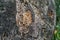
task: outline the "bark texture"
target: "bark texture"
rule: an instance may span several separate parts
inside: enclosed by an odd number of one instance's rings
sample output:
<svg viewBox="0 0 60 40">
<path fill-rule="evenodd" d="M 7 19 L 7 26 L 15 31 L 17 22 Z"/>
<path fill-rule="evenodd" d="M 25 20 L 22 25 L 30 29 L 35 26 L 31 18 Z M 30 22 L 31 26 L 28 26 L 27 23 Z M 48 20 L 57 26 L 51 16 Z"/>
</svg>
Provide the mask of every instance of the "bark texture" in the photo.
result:
<svg viewBox="0 0 60 40">
<path fill-rule="evenodd" d="M 16 0 L 16 10 L 17 10 L 17 14 L 16 14 L 16 21 L 19 21 L 17 22 L 17 25 L 19 27 L 19 30 L 21 27 L 23 27 L 21 31 L 19 31 L 22 34 L 24 40 L 27 40 L 28 39 L 28 40 L 51 40 L 53 34 L 53 31 L 54 31 L 54 26 L 55 26 L 55 19 L 56 19 L 56 14 L 55 14 L 54 0 Z M 23 21 L 24 19 L 21 19 L 21 18 L 23 18 L 23 14 L 24 14 L 24 12 L 26 12 L 27 11 L 30 10 L 31 13 L 30 14 L 32 15 L 32 20 L 34 20 L 32 21 L 31 25 L 28 26 L 28 28 L 27 28 L 27 26 L 21 26 L 21 24 L 23 25 L 24 24 Z M 27 33 L 22 32 L 22 30 L 24 30 L 25 27 L 26 27 L 26 29 L 25 29 L 27 31 L 29 29 L 29 32 Z M 24 33 L 26 36 L 23 35 Z M 25 17 L 29 19 L 28 17 Z M 30 20 L 26 22 L 29 22 Z M 31 36 L 31 37 L 28 37 L 28 36 Z M 18 23 L 20 22 L 21 24 Z M 29 23 L 27 23 L 28 25 Z M 28 39 L 28 38 L 30 38 L 30 39 Z M 21 16 L 22 15 L 22 17 Z M 21 19 L 21 20 L 20 19 Z M 21 20 L 22 20 L 22 21 Z M 21 23 L 22 22 L 22 23 Z M 25 24 L 26 25 L 26 24 Z M 27 37 L 28 37 L 28 38 Z"/>
<path fill-rule="evenodd" d="M 51 40 L 53 36 L 53 33 L 54 29 L 56 22 L 55 24 L 56 20 L 55 6 L 54 0 L 2 0 L 0 1 L 3 6 L 1 10 L 0 8 L 0 40 Z M 0 6 L 1 8 L 1 4 Z"/>
</svg>

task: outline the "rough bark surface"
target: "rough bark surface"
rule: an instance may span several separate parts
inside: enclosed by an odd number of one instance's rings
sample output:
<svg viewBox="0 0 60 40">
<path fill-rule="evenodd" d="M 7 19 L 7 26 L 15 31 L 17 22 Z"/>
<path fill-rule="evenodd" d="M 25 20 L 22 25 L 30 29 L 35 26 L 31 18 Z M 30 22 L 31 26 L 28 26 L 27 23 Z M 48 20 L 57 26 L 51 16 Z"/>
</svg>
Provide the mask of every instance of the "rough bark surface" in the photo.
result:
<svg viewBox="0 0 60 40">
<path fill-rule="evenodd" d="M 2 11 L 0 8 L 0 40 L 51 40 L 53 35 L 54 27 L 56 23 L 55 24 L 56 19 L 55 6 L 54 8 L 55 5 L 54 0 L 8 0 L 10 1 L 6 0 L 5 1 L 3 0 L 1 1 L 3 5 Z"/>
</svg>

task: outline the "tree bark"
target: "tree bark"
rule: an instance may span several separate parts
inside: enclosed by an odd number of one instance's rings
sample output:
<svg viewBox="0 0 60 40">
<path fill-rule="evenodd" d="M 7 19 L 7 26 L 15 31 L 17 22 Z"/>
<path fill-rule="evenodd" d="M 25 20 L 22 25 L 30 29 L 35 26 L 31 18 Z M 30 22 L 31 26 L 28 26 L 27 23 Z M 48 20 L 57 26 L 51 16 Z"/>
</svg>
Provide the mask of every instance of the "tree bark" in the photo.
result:
<svg viewBox="0 0 60 40">
<path fill-rule="evenodd" d="M 19 31 L 22 34 L 21 36 L 22 36 L 23 39 L 25 40 L 51 40 L 53 35 L 54 28 L 56 23 L 56 13 L 55 13 L 55 7 L 54 6 L 55 6 L 54 0 L 16 0 L 16 10 L 17 10 L 17 14 L 16 14 L 16 22 L 17 22 L 17 26 L 19 27 L 20 30 L 20 27 L 23 27 L 24 28 L 25 26 L 22 26 L 23 25 L 23 23 L 21 23 L 21 20 L 19 19 L 24 18 L 19 15 L 23 15 L 25 11 L 26 12 L 27 10 L 30 10 L 31 13 L 32 15 L 32 19 L 33 20 L 30 26 L 30 24 L 28 28 L 26 27 L 27 29 L 25 29 L 26 30 L 29 29 L 29 32 L 28 33 L 24 33 L 24 31 Z M 23 19 L 22 19 L 22 22 L 23 22 Z M 28 20 L 27 22 L 29 22 Z M 24 30 L 23 28 L 22 30 Z M 24 36 L 23 34 L 25 34 Z M 20 24 L 19 23 L 20 22 Z M 27 17 L 28 17 L 28 16 Z M 28 24 L 28 23 L 27 23 Z M 21 24 L 22 24 L 22 25 Z M 29 37 L 30 36 L 30 37 Z M 22 40 L 22 39 L 21 39 Z"/>
<path fill-rule="evenodd" d="M 56 15 L 55 11 L 56 13 L 55 9 L 55 5 L 54 0 L 0 0 L 1 5 L 0 6 L 0 40 L 51 40 L 53 36 L 54 29 L 56 22 Z"/>
</svg>

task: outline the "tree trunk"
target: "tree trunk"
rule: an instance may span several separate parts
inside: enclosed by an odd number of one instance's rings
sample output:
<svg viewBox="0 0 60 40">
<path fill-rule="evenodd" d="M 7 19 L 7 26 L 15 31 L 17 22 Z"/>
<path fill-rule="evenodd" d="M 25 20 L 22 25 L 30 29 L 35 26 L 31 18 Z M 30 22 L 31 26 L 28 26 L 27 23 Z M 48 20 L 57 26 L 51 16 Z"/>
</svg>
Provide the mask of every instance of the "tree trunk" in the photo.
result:
<svg viewBox="0 0 60 40">
<path fill-rule="evenodd" d="M 56 23 L 56 19 L 55 6 L 54 0 L 0 0 L 1 5 L 0 6 L 0 40 L 51 40 L 53 36 L 54 28 Z"/>
</svg>

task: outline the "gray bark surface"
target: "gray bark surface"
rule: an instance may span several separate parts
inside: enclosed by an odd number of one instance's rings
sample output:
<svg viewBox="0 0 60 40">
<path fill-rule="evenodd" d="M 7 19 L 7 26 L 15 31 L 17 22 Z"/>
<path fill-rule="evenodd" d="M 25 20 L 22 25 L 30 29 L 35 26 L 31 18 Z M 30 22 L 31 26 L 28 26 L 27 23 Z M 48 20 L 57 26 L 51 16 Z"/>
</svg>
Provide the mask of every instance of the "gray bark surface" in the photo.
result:
<svg viewBox="0 0 60 40">
<path fill-rule="evenodd" d="M 0 8 L 0 40 L 51 40 L 53 36 L 54 28 L 56 23 L 56 19 L 55 6 L 54 0 L 1 0 L 0 2 L 3 6 L 1 10 Z M 23 22 L 22 18 L 24 18 L 19 15 L 23 15 L 25 11 L 26 12 L 28 10 L 31 12 L 32 18 L 32 22 L 30 25 L 28 20 L 27 22 L 29 23 L 25 24 L 27 26 L 20 26 L 23 25 L 18 23 L 20 22 L 21 23 L 20 19 L 21 21 L 22 19 L 22 23 Z M 23 27 L 22 31 L 20 31 L 21 27 Z M 1 4 L 0 6 L 1 8 Z M 28 24 L 29 24 L 29 25 L 28 26 Z M 26 29 L 25 30 L 25 28 L 26 28 Z M 23 32 L 23 30 L 24 30 L 24 31 Z M 27 31 L 28 31 L 28 32 L 27 33 Z"/>
</svg>

